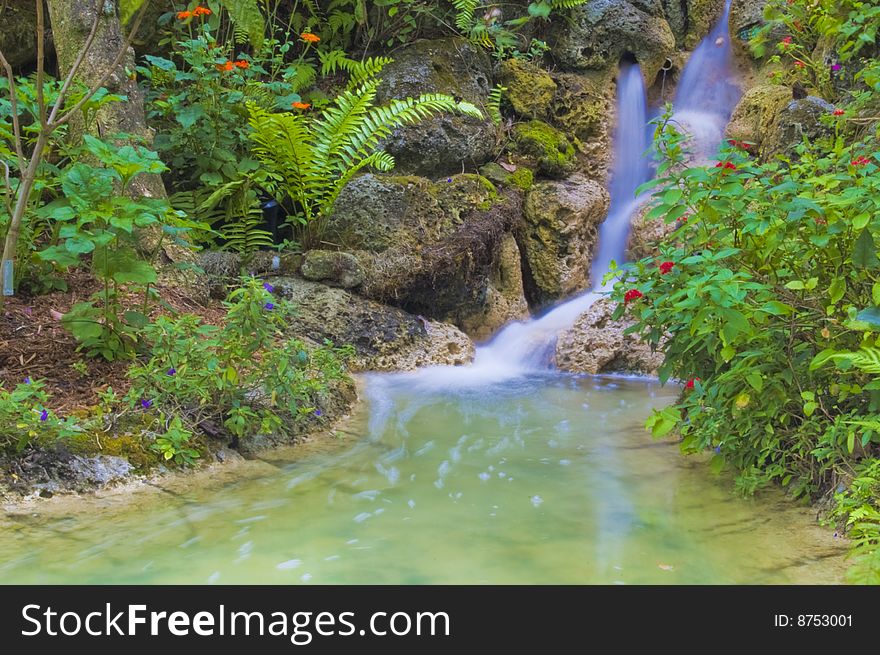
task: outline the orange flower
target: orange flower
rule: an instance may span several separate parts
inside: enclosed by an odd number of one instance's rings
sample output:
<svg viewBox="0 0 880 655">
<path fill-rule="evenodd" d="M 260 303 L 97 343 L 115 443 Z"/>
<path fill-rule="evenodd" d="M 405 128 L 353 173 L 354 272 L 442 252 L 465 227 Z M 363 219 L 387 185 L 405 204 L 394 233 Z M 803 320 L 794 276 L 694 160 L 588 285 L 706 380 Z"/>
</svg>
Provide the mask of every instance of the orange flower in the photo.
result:
<svg viewBox="0 0 880 655">
<path fill-rule="evenodd" d="M 306 110 L 310 108 L 312 104 L 296 101 L 298 102 L 293 102 L 291 106 L 294 108 L 302 110 Z"/>
<path fill-rule="evenodd" d="M 194 16 L 206 15 L 205 16 L 213 14 L 212 12 L 208 7 L 197 6 L 191 11 Z"/>
<path fill-rule="evenodd" d="M 299 36 L 305 41 L 311 43 L 316 43 L 322 40 L 318 36 L 312 33 L 308 32 L 304 32 Z"/>
<path fill-rule="evenodd" d="M 194 15 L 193 12 L 189 11 L 182 11 L 177 13 L 177 18 L 180 20 L 184 20 L 190 18 Z"/>
<path fill-rule="evenodd" d="M 235 66 L 241 69 L 247 69 L 249 66 L 249 62 L 245 60 L 239 60 L 234 62 Z"/>
<path fill-rule="evenodd" d="M 232 61 L 227 61 L 222 64 L 216 64 L 215 66 L 218 71 L 232 71 L 235 65 Z"/>
</svg>

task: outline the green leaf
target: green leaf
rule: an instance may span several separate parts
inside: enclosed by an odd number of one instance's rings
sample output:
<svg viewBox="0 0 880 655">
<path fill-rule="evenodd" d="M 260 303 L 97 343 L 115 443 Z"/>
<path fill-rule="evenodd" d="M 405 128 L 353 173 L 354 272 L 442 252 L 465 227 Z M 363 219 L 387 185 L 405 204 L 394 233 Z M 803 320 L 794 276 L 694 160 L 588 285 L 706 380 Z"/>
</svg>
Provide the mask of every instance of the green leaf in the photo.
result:
<svg viewBox="0 0 880 655">
<path fill-rule="evenodd" d="M 206 115 L 200 104 L 194 104 L 185 107 L 179 110 L 176 114 L 176 119 L 184 129 L 189 129 L 200 119 Z"/>
<path fill-rule="evenodd" d="M 808 417 L 812 416 L 812 415 L 818 407 L 818 403 L 814 402 L 815 401 L 811 401 L 804 404 L 803 409 L 805 416 Z"/>
<path fill-rule="evenodd" d="M 543 1 L 529 3 L 528 10 L 529 15 L 533 17 L 546 19 L 550 16 L 551 10 L 551 6 L 547 3 Z"/>
<path fill-rule="evenodd" d="M 842 298 L 846 289 L 846 283 L 844 279 L 840 277 L 836 277 L 832 282 L 829 288 L 829 296 L 831 304 L 837 304 Z"/>
<path fill-rule="evenodd" d="M 124 312 L 124 318 L 127 323 L 133 327 L 138 328 L 142 328 L 148 325 L 150 322 L 147 316 L 140 312 L 131 310 Z"/>
<path fill-rule="evenodd" d="M 761 392 L 763 388 L 763 379 L 760 373 L 754 372 L 746 375 L 746 380 L 756 391 Z"/>
<path fill-rule="evenodd" d="M 95 249 L 95 244 L 91 239 L 81 236 L 77 236 L 66 239 L 64 246 L 67 251 L 74 254 L 85 254 L 91 252 Z"/>
<path fill-rule="evenodd" d="M 861 268 L 875 268 L 880 262 L 878 259 L 874 243 L 873 236 L 867 228 L 860 233 L 854 244 L 852 256 L 852 260 L 854 265 Z"/>
</svg>

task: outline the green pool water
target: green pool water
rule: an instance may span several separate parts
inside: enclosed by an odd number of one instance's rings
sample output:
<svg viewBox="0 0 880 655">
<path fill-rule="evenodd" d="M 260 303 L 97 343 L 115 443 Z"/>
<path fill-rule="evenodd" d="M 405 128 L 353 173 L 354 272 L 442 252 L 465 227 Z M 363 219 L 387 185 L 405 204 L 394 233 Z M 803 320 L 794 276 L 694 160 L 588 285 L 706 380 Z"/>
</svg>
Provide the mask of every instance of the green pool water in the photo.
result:
<svg viewBox="0 0 880 655">
<path fill-rule="evenodd" d="M 772 492 L 748 500 L 735 496 L 729 477 L 712 475 L 701 460 L 683 457 L 675 444 L 653 441 L 642 426 L 651 408 L 670 402 L 677 391 L 647 380 L 608 377 L 580 378 L 554 374 L 469 386 L 425 387 L 417 376 L 370 377 L 363 380 L 368 396 L 339 437 L 308 448 L 306 454 L 273 453 L 256 462 L 220 469 L 210 484 L 192 484 L 124 497 L 87 499 L 45 512 L 16 508 L 5 513 L 0 532 L 0 580 L 5 583 L 541 583 L 836 583 L 842 581 L 844 545 L 805 508 L 798 508 Z"/>
</svg>

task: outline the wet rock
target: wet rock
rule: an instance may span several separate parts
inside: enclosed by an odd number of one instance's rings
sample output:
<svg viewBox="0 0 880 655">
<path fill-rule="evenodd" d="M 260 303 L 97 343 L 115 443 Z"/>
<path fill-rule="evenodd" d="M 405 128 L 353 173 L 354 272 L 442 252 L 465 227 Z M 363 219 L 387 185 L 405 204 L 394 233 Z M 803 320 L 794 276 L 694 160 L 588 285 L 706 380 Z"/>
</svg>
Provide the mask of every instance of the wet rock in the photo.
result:
<svg viewBox="0 0 880 655">
<path fill-rule="evenodd" d="M 726 137 L 755 145 L 759 151 L 766 136 L 770 134 L 772 125 L 777 115 L 792 99 L 791 88 L 786 86 L 765 84 L 756 86 L 746 91 L 736 107 L 726 130 Z"/>
<path fill-rule="evenodd" d="M 297 310 L 291 322 L 291 334 L 304 336 L 319 342 L 328 339 L 338 345 L 351 344 L 355 350 L 355 357 L 351 363 L 353 370 L 372 370 L 381 371 L 408 370 L 435 364 L 462 365 L 472 361 L 474 349 L 470 339 L 454 326 L 426 319 L 395 308 L 362 298 L 344 290 L 297 278 L 273 278 L 272 282 L 278 292 L 295 303 Z"/>
<path fill-rule="evenodd" d="M 798 100 L 794 100 L 776 113 L 762 142 L 760 153 L 763 158 L 769 159 L 777 155 L 794 156 L 796 147 L 805 140 L 812 141 L 832 133 L 832 128 L 821 120 L 833 113 L 835 107 L 826 101 L 815 96 L 809 96 Z"/>
<path fill-rule="evenodd" d="M 512 321 L 529 317 L 529 310 L 524 293 L 520 250 L 512 234 L 508 234 L 503 237 L 498 254 L 497 261 L 492 268 L 486 288 L 484 304 L 472 314 L 461 317 L 459 325 L 469 336 L 476 340 L 489 339 L 499 328 Z"/>
<path fill-rule="evenodd" d="M 493 86 L 491 61 L 485 50 L 459 37 L 420 41 L 395 52 L 393 63 L 385 67 L 377 94 L 377 103 L 429 93 L 443 93 L 457 97 L 481 107 L 486 107 L 489 93 Z M 483 120 L 470 117 L 450 114 L 442 114 L 413 125 L 400 128 L 386 141 L 386 150 L 395 157 L 398 172 L 425 175 L 442 175 L 462 171 L 463 167 L 474 168 L 493 158 L 498 149 L 497 130 L 488 114 Z"/>
<path fill-rule="evenodd" d="M 73 456 L 68 463 L 71 473 L 77 481 L 100 487 L 123 479 L 129 475 L 133 466 L 124 458 L 116 456 L 98 455 L 89 457 Z"/>
<path fill-rule="evenodd" d="M 571 20 L 560 23 L 556 30 L 556 41 L 553 51 L 555 58 L 566 68 L 578 70 L 589 69 L 606 70 L 616 68 L 623 55 L 632 54 L 637 59 L 648 82 L 653 82 L 665 61 L 675 53 L 675 36 L 663 15 L 662 4 L 658 2 L 629 2 L 622 0 L 589 0 L 584 4 L 571 10 Z"/>
<path fill-rule="evenodd" d="M 514 170 L 509 170 L 495 162 L 490 162 L 479 168 L 480 174 L 496 186 L 505 187 L 514 187 L 526 192 L 532 185 L 534 181 L 534 174 L 531 169 L 522 165 L 508 166 Z"/>
<path fill-rule="evenodd" d="M 361 284 L 364 280 L 364 272 L 358 260 L 351 253 L 322 250 L 312 250 L 305 253 L 301 269 L 302 276 L 309 280 L 318 281 L 331 286 L 345 288 L 352 288 Z"/>
<path fill-rule="evenodd" d="M 624 372 L 654 374 L 664 359 L 660 352 L 652 352 L 649 346 L 642 344 L 636 334 L 623 334 L 634 322 L 625 318 L 615 321 L 611 318 L 615 305 L 610 299 L 604 298 L 598 301 L 579 317 L 573 327 L 559 335 L 556 347 L 556 364 L 561 370 L 592 374 L 607 372 Z"/>
<path fill-rule="evenodd" d="M 55 448 L 46 450 L 33 450 L 7 463 L 17 482 L 9 487 L 17 492 L 37 491 L 41 496 L 48 497 L 58 493 L 74 491 L 86 491 L 106 486 L 130 478 L 133 472 L 133 465 L 123 457 L 108 455 L 99 455 L 89 456 L 73 454 L 64 448 Z"/>
<path fill-rule="evenodd" d="M 754 30 L 761 27 L 765 24 L 764 15 L 764 10 L 767 4 L 767 0 L 732 0 L 730 15 L 730 33 L 736 35 L 739 40 L 745 42 L 750 38 Z"/>
<path fill-rule="evenodd" d="M 530 304 L 539 306 L 588 288 L 590 263 L 598 234 L 598 226 L 606 216 L 609 203 L 608 193 L 600 184 L 581 175 L 574 175 L 564 180 L 539 182 L 527 194 L 525 206 L 525 221 L 517 238 L 526 263 L 525 287 Z"/>
<path fill-rule="evenodd" d="M 533 63 L 521 59 L 511 58 L 502 62 L 500 66 L 500 83 L 507 89 L 503 96 L 517 115 L 527 119 L 545 119 L 549 116 L 550 106 L 557 88 L 556 83 L 547 71 Z"/>
<path fill-rule="evenodd" d="M 574 171 L 578 164 L 576 147 L 565 134 L 545 122 L 534 120 L 527 123 L 518 124 L 514 127 L 512 135 L 515 143 L 517 152 L 534 160 L 538 171 L 549 177 L 560 178 Z"/>
</svg>

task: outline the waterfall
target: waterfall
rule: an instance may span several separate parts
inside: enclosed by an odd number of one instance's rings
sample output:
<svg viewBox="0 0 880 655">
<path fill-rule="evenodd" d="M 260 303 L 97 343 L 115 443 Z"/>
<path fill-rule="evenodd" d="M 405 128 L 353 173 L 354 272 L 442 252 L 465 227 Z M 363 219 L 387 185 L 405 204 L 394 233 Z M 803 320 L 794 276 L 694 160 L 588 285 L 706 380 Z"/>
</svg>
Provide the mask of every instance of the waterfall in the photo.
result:
<svg viewBox="0 0 880 655">
<path fill-rule="evenodd" d="M 640 204 L 635 189 L 650 178 L 651 168 L 646 153 L 649 147 L 646 89 L 638 64 L 623 63 L 617 81 L 616 116 L 611 177 L 609 214 L 600 227 L 597 248 L 591 266 L 593 288 L 551 309 L 541 316 L 507 325 L 489 342 L 478 347 L 473 365 L 465 367 L 430 367 L 413 374 L 400 374 L 409 387 L 466 387 L 507 380 L 548 369 L 554 353 L 557 335 L 574 324 L 577 318 L 609 290 L 602 283 L 612 261 L 623 262 L 632 217 Z M 727 0 L 722 16 L 711 32 L 697 47 L 682 74 L 675 99 L 675 119 L 691 137 L 689 145 L 697 160 L 705 159 L 715 153 L 723 137 L 723 132 L 741 92 L 733 83 L 729 29 L 729 15 L 731 0 Z M 375 376 L 372 383 L 379 389 L 391 381 Z"/>
</svg>

